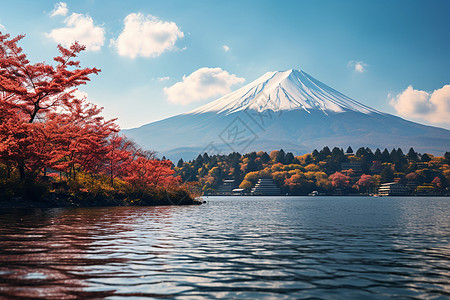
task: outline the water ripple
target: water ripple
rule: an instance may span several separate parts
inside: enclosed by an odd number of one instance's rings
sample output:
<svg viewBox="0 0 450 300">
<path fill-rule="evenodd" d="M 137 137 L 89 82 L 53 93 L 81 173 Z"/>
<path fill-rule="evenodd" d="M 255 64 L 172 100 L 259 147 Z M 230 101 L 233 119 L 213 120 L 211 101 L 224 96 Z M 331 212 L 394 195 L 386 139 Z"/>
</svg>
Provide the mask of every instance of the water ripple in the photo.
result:
<svg viewBox="0 0 450 300">
<path fill-rule="evenodd" d="M 434 299 L 450 297 L 450 198 L 394 198 L 374 200 L 370 198 L 299 197 L 295 198 L 233 197 L 229 198 L 210 198 L 206 205 L 191 207 L 135 207 L 75 209 L 21 210 L 0 212 L 0 299 L 124 299 L 128 298 L 179 299 L 251 298 L 266 299 L 326 299 L 335 298 L 358 299 Z"/>
</svg>

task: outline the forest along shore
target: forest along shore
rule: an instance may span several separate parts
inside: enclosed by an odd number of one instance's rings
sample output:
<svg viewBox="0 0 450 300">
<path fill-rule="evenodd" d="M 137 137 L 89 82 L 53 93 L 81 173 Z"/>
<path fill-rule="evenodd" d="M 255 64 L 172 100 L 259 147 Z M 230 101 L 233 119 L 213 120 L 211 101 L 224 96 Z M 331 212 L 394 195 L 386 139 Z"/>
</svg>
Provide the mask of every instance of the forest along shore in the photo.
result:
<svg viewBox="0 0 450 300">
<path fill-rule="evenodd" d="M 76 57 L 87 48 L 77 42 L 68 47 L 58 46 L 59 55 L 55 56 L 53 64 L 41 63 L 31 63 L 24 51 L 18 44 L 26 35 L 20 35 L 14 38 L 0 31 L 0 207 L 57 207 L 80 206 L 194 204 L 198 194 L 187 184 L 182 184 L 180 176 L 175 176 L 171 160 L 159 159 L 153 151 L 141 148 L 121 134 L 115 119 L 105 120 L 102 115 L 102 108 L 90 103 L 87 98 L 76 93 L 79 86 L 88 83 L 93 75 L 99 74 L 102 70 L 95 68 L 83 68 Z"/>
</svg>

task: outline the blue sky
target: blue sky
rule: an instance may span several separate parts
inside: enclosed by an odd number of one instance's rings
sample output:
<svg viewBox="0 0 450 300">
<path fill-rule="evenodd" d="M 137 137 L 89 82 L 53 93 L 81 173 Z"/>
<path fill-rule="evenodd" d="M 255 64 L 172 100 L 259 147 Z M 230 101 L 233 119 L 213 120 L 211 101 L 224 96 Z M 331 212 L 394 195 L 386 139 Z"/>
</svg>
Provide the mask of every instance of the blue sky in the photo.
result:
<svg viewBox="0 0 450 300">
<path fill-rule="evenodd" d="M 256 79 L 268 71 L 300 69 L 354 99 L 377 109 L 423 123 L 450 128 L 450 1 L 197 1 L 100 1 L 92 0 L 70 1 L 16 1 L 3 2 L 0 12 L 0 30 L 14 35 L 22 33 L 28 34 L 21 44 L 33 62 L 50 61 L 57 53 L 56 46 L 58 42 L 67 43 L 72 39 L 78 39 L 88 45 L 88 50 L 79 57 L 83 66 L 102 68 L 102 72 L 79 90 L 87 93 L 89 100 L 104 107 L 104 115 L 109 118 L 117 117 L 122 128 L 134 127 L 191 110 Z M 188 95 L 184 100 L 178 97 L 183 94 Z"/>
</svg>

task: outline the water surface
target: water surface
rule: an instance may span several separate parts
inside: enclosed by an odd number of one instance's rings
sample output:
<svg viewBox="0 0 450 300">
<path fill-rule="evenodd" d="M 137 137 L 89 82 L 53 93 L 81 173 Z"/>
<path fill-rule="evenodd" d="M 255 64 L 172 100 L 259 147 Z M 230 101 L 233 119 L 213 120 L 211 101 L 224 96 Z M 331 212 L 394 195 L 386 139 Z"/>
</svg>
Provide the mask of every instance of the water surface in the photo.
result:
<svg viewBox="0 0 450 300">
<path fill-rule="evenodd" d="M 297 299 L 309 298 L 324 299 L 386 299 L 393 298 L 416 299 L 449 299 L 450 292 L 450 198 L 414 198 L 324 197 L 209 197 L 206 204 L 198 206 L 131 207 L 74 209 L 20 210 L 0 212 L 0 298 L 25 299 L 132 299 L 149 298 L 188 299 L 220 298 Z"/>
</svg>

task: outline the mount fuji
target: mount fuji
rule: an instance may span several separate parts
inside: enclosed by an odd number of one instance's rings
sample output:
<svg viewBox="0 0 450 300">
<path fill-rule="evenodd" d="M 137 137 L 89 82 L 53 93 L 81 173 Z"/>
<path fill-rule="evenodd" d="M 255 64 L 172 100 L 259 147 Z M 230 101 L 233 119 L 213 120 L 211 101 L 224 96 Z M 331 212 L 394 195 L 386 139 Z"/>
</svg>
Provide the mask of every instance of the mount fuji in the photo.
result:
<svg viewBox="0 0 450 300">
<path fill-rule="evenodd" d="M 216 154 L 224 154 L 236 151 L 242 153 L 261 150 L 268 151 L 282 149 L 300 154 L 328 146 L 346 147 L 401 148 L 406 151 L 412 146 L 416 151 L 441 155 L 450 149 L 450 130 L 415 123 L 371 108 L 350 98 L 335 90 L 302 71 L 294 70 L 287 71 L 269 72 L 256 80 L 237 90 L 216 100 L 187 113 L 178 115 L 133 129 L 123 130 L 123 133 L 136 142 L 143 148 L 156 150 L 160 154 L 172 159 L 192 159 L 201 153 Z"/>
</svg>

